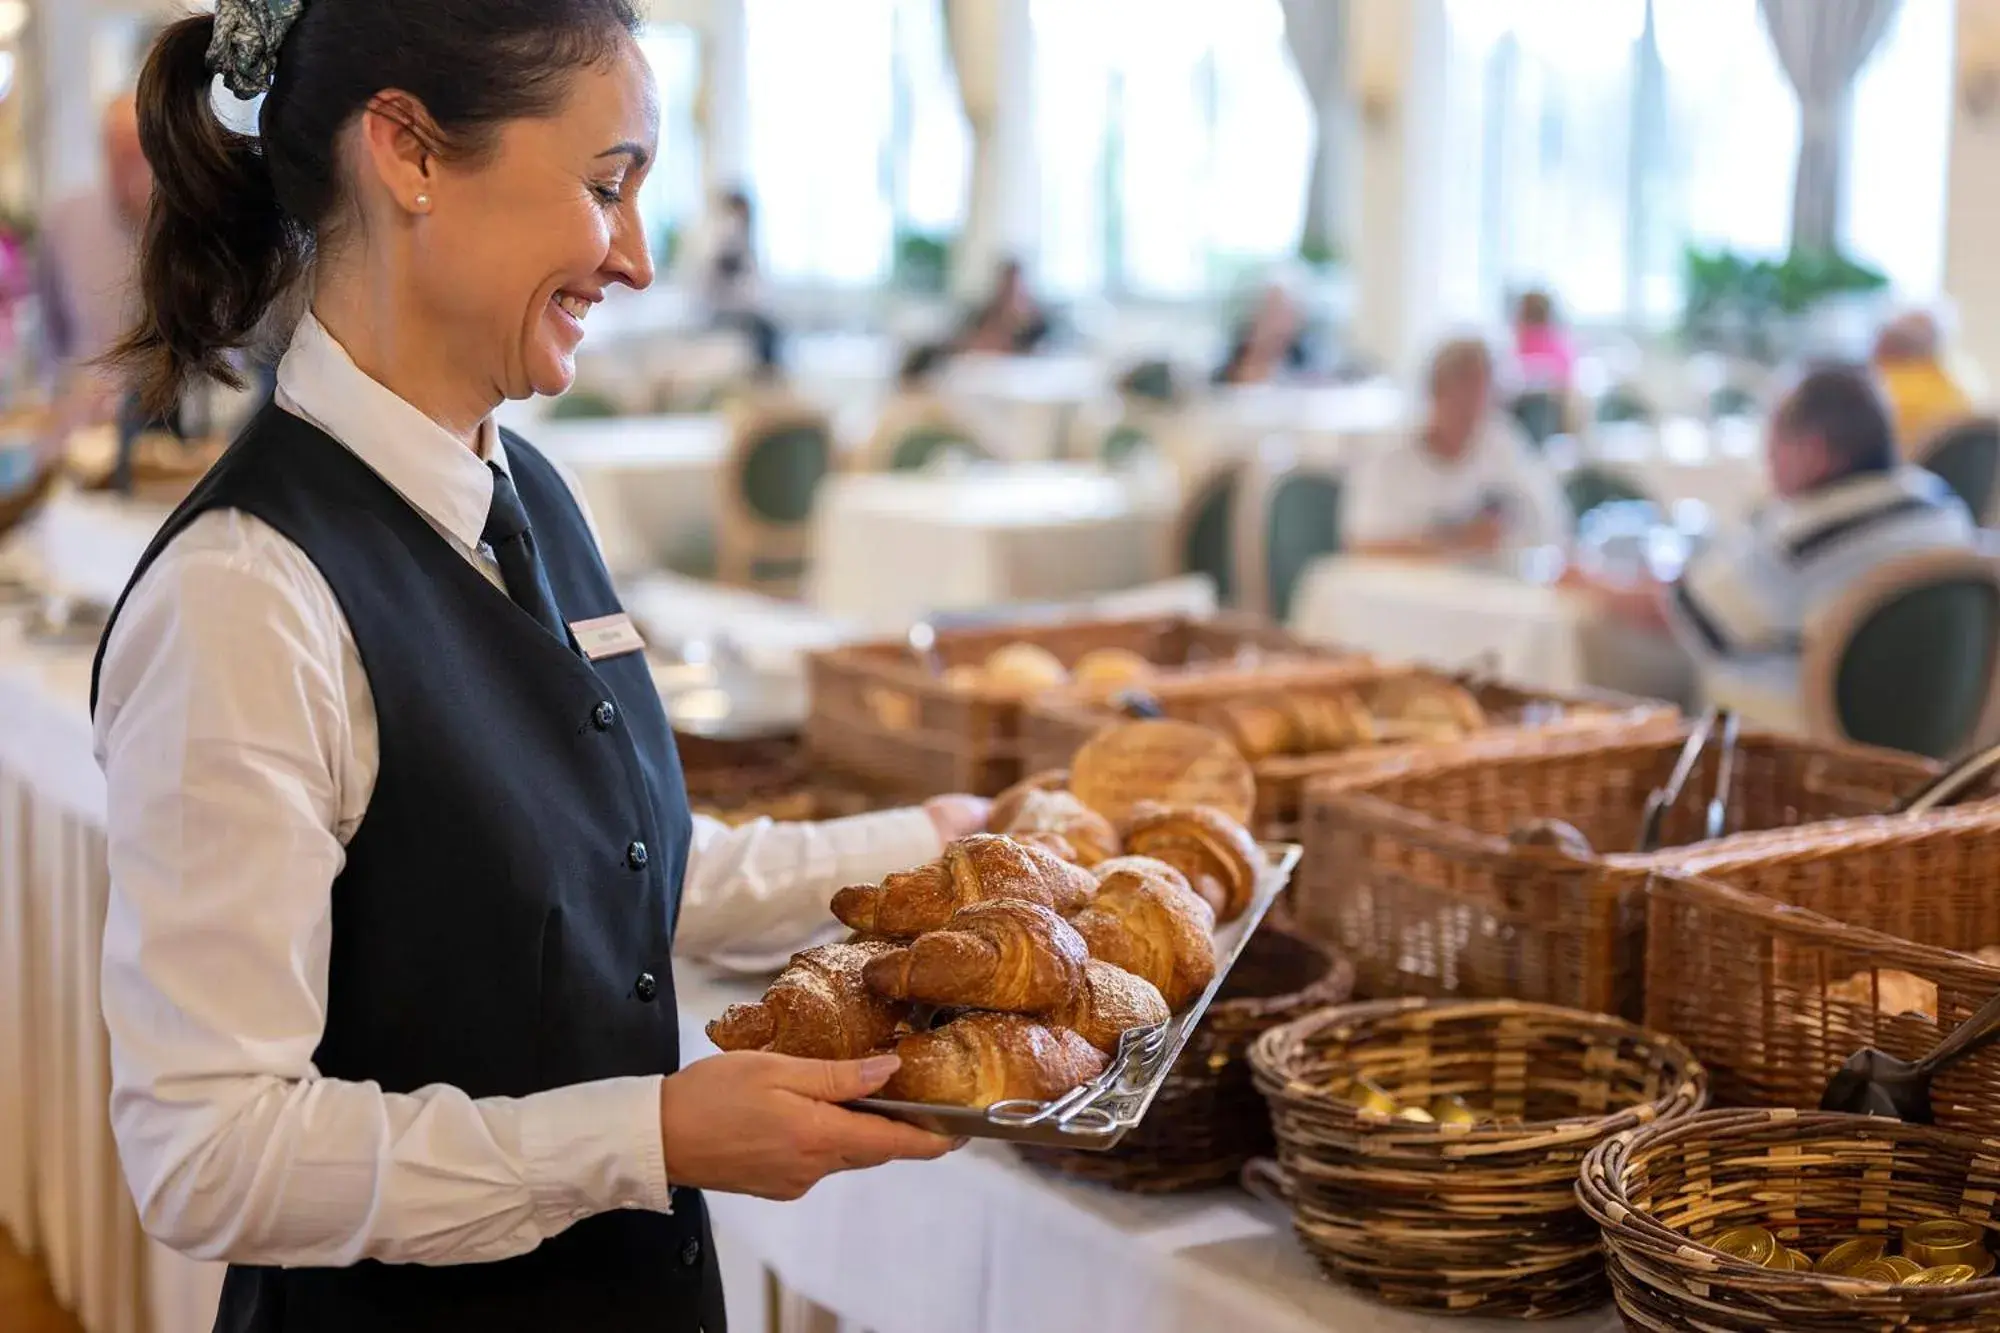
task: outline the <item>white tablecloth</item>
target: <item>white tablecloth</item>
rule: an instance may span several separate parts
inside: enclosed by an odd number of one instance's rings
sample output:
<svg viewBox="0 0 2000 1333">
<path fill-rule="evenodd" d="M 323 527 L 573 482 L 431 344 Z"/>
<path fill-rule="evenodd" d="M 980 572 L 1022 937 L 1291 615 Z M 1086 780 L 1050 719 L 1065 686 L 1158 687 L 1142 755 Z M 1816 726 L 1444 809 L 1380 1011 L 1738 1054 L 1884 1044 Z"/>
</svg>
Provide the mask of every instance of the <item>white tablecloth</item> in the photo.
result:
<svg viewBox="0 0 2000 1333">
<path fill-rule="evenodd" d="M 1085 405 L 1103 398 L 1110 391 L 1110 376 L 1102 363 L 1091 357 L 1059 355 L 1013 356 L 968 353 L 952 358 L 941 376 L 938 392 L 1008 458 L 1021 461 L 1047 459 L 1060 450 L 1073 415 Z"/>
<path fill-rule="evenodd" d="M 1729 419 L 1712 424 L 1685 418 L 1672 418 L 1656 426 L 1635 424 L 1599 426 L 1583 444 L 1581 459 L 1603 466 L 1629 479 L 1649 497 L 1667 506 L 1687 499 L 1704 504 L 1714 522 L 1723 526 L 1740 525 L 1771 494 L 1763 462 L 1761 425 L 1747 420 Z"/>
<path fill-rule="evenodd" d="M 1169 532 L 1177 507 L 1178 487 L 1164 471 L 1114 475 L 1092 466 L 1047 464 L 975 469 L 952 475 L 878 474 L 840 476 L 821 489 L 815 512 L 809 597 L 822 611 L 875 632 L 894 633 L 926 614 L 1016 602 L 1072 600 L 1145 582 L 1164 575 Z"/>
<path fill-rule="evenodd" d="M 1586 683 L 1583 631 L 1593 611 L 1588 601 L 1573 593 L 1500 574 L 1448 565 L 1336 556 L 1320 561 L 1308 570 L 1294 598 L 1293 629 L 1309 639 L 1352 646 L 1385 657 L 1426 661 L 1456 668 L 1484 661 L 1506 679 L 1559 692 L 1576 690 Z"/>
<path fill-rule="evenodd" d="M 615 575 L 627 575 L 681 563 L 713 535 L 721 475 L 729 444 L 729 429 L 722 416 L 682 415 L 540 422 L 527 437 L 576 476 L 597 525 L 606 562 Z"/>
</svg>

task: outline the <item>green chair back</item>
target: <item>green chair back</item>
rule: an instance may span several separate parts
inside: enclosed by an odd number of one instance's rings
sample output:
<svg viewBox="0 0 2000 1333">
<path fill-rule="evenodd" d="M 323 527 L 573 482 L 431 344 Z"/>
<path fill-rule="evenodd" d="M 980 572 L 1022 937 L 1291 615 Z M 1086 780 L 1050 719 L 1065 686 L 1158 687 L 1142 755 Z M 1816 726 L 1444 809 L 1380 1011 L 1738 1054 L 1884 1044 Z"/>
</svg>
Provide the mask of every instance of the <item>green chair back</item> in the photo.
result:
<svg viewBox="0 0 2000 1333">
<path fill-rule="evenodd" d="M 757 518 L 768 524 L 792 526 L 804 523 L 810 515 L 814 495 L 832 466 L 832 446 L 828 430 L 820 424 L 803 422 L 777 426 L 753 440 L 747 448 L 740 476 L 741 494 L 746 505 Z"/>
<path fill-rule="evenodd" d="M 1207 575 L 1215 585 L 1219 604 L 1226 606 L 1233 605 L 1236 595 L 1234 514 L 1240 479 L 1238 472 L 1232 469 L 1215 476 L 1194 501 L 1183 537 L 1182 572 Z"/>
<path fill-rule="evenodd" d="M 1149 360 L 1136 365 L 1122 377 L 1119 387 L 1126 395 L 1157 404 L 1171 404 L 1176 398 L 1175 376 L 1171 365 L 1163 360 Z"/>
<path fill-rule="evenodd" d="M 1337 476 L 1308 472 L 1295 472 L 1280 477 L 1272 484 L 1266 516 L 1265 568 L 1271 616 L 1281 623 L 1287 621 L 1298 582 L 1310 563 L 1341 548 L 1341 513 L 1342 483 Z"/>
<path fill-rule="evenodd" d="M 1584 464 L 1573 470 L 1564 480 L 1565 495 L 1575 517 L 1579 521 L 1598 507 L 1609 503 L 1631 501 L 1643 501 L 1652 499 L 1638 487 L 1616 472 L 1594 464 Z"/>
<path fill-rule="evenodd" d="M 1836 672 L 1835 703 L 1843 730 L 1854 740 L 1937 758 L 1953 756 L 1974 743 L 1996 667 L 1996 648 L 2000 648 L 2000 595 L 1991 583 L 1973 579 L 1950 579 L 1911 588 L 1878 608 L 1860 624 L 1843 651 Z"/>
<path fill-rule="evenodd" d="M 1977 419 L 1954 426 L 1940 436 L 1927 454 L 1923 466 L 1941 478 L 1965 502 L 1975 520 L 1984 524 L 1993 513 L 1996 485 L 2000 480 L 2000 423 L 1992 419 Z"/>
<path fill-rule="evenodd" d="M 1724 384 L 1709 395 L 1708 408 L 1710 419 L 1757 416 L 1761 409 L 1759 397 L 1740 385 Z"/>
<path fill-rule="evenodd" d="M 1564 412 L 1562 400 L 1554 393 L 1541 390 L 1532 390 L 1519 394 L 1509 406 L 1512 414 L 1531 442 L 1538 448 L 1564 430 Z"/>
<path fill-rule="evenodd" d="M 1611 424 L 1624 423 L 1647 423 L 1655 420 L 1656 414 L 1651 404 L 1634 389 L 1627 386 L 1617 386 L 1608 391 L 1598 403 L 1595 415 L 1598 422 Z"/>
<path fill-rule="evenodd" d="M 1139 427 L 1128 423 L 1120 423 L 1112 428 L 1106 435 L 1100 447 L 1100 459 L 1106 466 L 1116 468 L 1131 462 L 1135 456 L 1153 448 L 1153 442 L 1149 434 Z"/>
<path fill-rule="evenodd" d="M 891 452 L 889 467 L 891 471 L 913 471 L 925 469 L 943 455 L 957 453 L 976 460 L 990 459 L 988 452 L 960 431 L 949 426 L 918 426 L 905 433 L 896 443 Z"/>
<path fill-rule="evenodd" d="M 605 394 L 589 389 L 573 389 L 555 401 L 550 410 L 551 418 L 557 420 L 578 420 L 614 418 L 623 415 L 618 405 Z"/>
</svg>

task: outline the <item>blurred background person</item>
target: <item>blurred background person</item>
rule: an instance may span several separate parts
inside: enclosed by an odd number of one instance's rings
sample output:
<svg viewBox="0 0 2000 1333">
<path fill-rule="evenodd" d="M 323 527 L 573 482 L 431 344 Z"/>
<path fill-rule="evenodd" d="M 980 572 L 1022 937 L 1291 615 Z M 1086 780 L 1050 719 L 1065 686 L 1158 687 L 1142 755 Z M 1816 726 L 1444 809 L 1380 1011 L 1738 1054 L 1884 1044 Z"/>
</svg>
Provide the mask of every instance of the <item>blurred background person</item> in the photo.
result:
<svg viewBox="0 0 2000 1333">
<path fill-rule="evenodd" d="M 1267 384 L 1308 374 L 1315 361 L 1303 313 L 1286 284 L 1276 281 L 1265 284 L 1248 319 L 1234 333 L 1229 351 L 1213 379 L 1219 385 L 1241 386 Z"/>
<path fill-rule="evenodd" d="M 746 191 L 736 188 L 723 193 L 692 249 L 694 282 L 715 326 L 739 330 L 750 340 L 759 371 L 772 372 L 781 365 L 781 331 L 765 307 L 757 255 L 755 209 Z"/>
<path fill-rule="evenodd" d="M 1514 360 L 1522 387 L 1566 393 L 1571 387 L 1574 372 L 1575 350 L 1570 337 L 1559 321 L 1552 296 L 1542 289 L 1529 289 L 1515 303 L 1512 323 Z"/>
<path fill-rule="evenodd" d="M 1554 469 L 1531 448 L 1513 421 L 1495 409 L 1493 357 L 1485 341 L 1463 337 L 1444 343 L 1432 357 L 1428 379 L 1428 408 L 1421 426 L 1407 439 L 1378 450 L 1352 471 L 1345 496 L 1345 535 L 1349 548 L 1361 554 L 1436 556 L 1488 556 L 1566 541 L 1571 522 Z"/>
<path fill-rule="evenodd" d="M 113 421 L 123 395 L 115 375 L 96 364 L 128 326 L 138 251 L 153 187 L 153 177 L 140 143 L 135 99 L 129 92 L 114 99 L 103 111 L 100 125 L 101 181 L 53 202 L 42 221 L 39 284 L 48 370 L 57 387 L 59 416 L 69 429 Z"/>
<path fill-rule="evenodd" d="M 1943 354 L 1940 321 L 1929 311 L 1914 308 L 1901 314 L 1882 327 L 1873 349 L 1872 364 L 1891 416 L 1896 442 L 1903 457 L 1911 457 L 1936 431 L 1972 413 L 1972 399 Z"/>
<path fill-rule="evenodd" d="M 956 340 L 956 349 L 963 351 L 1025 355 L 1043 348 L 1052 334 L 1051 320 L 1030 289 L 1021 261 L 1009 258 L 998 266 L 992 296 L 965 321 Z"/>
</svg>

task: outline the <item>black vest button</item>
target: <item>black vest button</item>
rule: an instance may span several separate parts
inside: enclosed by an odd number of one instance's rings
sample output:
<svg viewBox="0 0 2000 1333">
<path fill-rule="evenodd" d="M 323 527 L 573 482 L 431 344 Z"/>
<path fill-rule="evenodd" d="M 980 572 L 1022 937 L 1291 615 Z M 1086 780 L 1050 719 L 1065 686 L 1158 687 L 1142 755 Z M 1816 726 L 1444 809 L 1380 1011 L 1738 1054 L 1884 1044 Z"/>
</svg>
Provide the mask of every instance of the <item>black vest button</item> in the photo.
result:
<svg viewBox="0 0 2000 1333">
<path fill-rule="evenodd" d="M 642 972 L 636 980 L 634 989 L 637 997 L 642 1003 L 650 1003 L 656 998 L 658 991 L 657 979 L 649 972 Z"/>
<path fill-rule="evenodd" d="M 598 703 L 592 713 L 592 723 L 599 732 L 610 730 L 616 722 L 617 712 L 615 705 L 609 699 Z"/>
<path fill-rule="evenodd" d="M 626 853 L 626 860 L 629 867 L 634 871 L 643 870 L 649 862 L 649 854 L 645 842 L 636 840 L 629 844 Z"/>
<path fill-rule="evenodd" d="M 699 1264 L 701 1257 L 701 1242 L 697 1239 L 691 1238 L 684 1243 L 680 1253 L 680 1260 L 683 1267 L 688 1268 L 693 1268 Z"/>
</svg>

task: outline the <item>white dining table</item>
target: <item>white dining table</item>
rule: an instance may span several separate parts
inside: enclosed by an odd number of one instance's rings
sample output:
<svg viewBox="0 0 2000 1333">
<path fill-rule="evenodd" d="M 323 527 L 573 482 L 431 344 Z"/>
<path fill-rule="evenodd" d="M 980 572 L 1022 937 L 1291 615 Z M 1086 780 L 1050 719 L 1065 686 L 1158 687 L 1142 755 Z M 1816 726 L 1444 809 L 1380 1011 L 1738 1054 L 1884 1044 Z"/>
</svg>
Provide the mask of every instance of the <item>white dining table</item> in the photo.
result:
<svg viewBox="0 0 2000 1333">
<path fill-rule="evenodd" d="M 532 428 L 529 439 L 576 478 L 596 525 L 607 566 L 619 577 L 666 567 L 682 566 L 712 541 L 723 470 L 731 441 L 727 421 L 717 413 L 542 421 Z"/>
<path fill-rule="evenodd" d="M 852 474 L 835 477 L 822 487 L 815 505 L 807 598 L 823 612 L 878 633 L 893 633 L 934 612 L 973 610 L 1020 602 L 1071 601 L 1165 577 L 1171 526 L 1178 508 L 1179 482 L 1170 469 L 1149 467 L 1119 474 L 1091 464 L 976 465 L 957 472 Z"/>
<path fill-rule="evenodd" d="M 1770 484 L 1764 468 L 1762 424 L 1748 419 L 1727 418 L 1712 423 L 1678 416 L 1656 424 L 1626 423 L 1596 426 L 1579 444 L 1578 461 L 1598 465 L 1629 481 L 1641 492 L 1667 509 L 1682 501 L 1700 502 L 1714 525 L 1726 527 L 1745 524 L 1753 511 L 1770 497 Z"/>
<path fill-rule="evenodd" d="M 1087 405 L 1104 400 L 1111 388 L 1109 371 L 1098 358 L 1070 354 L 1009 355 L 966 353 L 952 357 L 940 375 L 938 393 L 1009 460 L 1040 461 L 1062 452 L 1075 414 Z"/>
</svg>

